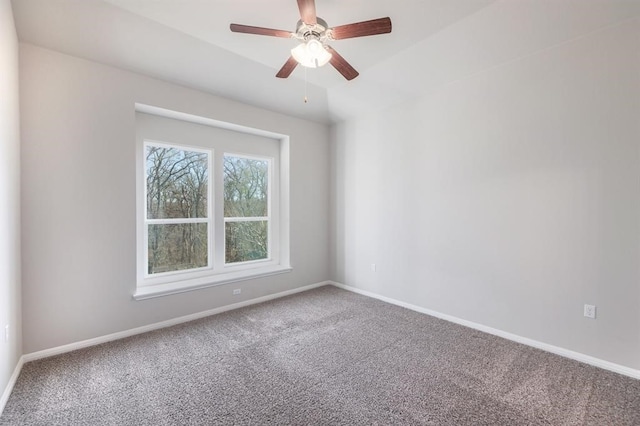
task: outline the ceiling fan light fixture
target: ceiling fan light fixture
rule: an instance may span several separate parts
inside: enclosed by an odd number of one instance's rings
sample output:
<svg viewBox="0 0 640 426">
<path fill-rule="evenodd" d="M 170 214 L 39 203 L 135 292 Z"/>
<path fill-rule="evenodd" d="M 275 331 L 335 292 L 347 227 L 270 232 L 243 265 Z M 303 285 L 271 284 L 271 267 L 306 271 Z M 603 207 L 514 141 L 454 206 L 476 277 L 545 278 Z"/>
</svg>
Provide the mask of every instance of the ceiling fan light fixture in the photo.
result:
<svg viewBox="0 0 640 426">
<path fill-rule="evenodd" d="M 325 65 L 330 61 L 332 54 L 326 50 L 322 43 L 316 39 L 311 39 L 306 42 L 299 45 L 290 51 L 293 57 L 300 65 L 311 68 L 317 68 Z"/>
</svg>

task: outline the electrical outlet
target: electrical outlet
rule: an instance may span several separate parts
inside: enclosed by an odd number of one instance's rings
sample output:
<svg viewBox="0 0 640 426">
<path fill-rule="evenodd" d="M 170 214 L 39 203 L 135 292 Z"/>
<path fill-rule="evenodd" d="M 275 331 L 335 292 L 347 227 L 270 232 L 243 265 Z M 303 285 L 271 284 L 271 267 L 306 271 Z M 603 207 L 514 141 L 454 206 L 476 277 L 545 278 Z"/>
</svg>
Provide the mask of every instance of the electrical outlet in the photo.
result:
<svg viewBox="0 0 640 426">
<path fill-rule="evenodd" d="M 376 265 L 377 264 L 373 263 L 371 265 L 371 270 L 372 272 L 376 272 Z"/>
<path fill-rule="evenodd" d="M 5 327 L 5 342 L 8 342 L 9 340 L 9 325 L 8 323 Z"/>
<path fill-rule="evenodd" d="M 241 294 L 241 289 L 234 289 L 233 291 L 233 295 L 237 295 Z"/>
<path fill-rule="evenodd" d="M 595 305 L 591 305 L 585 304 L 584 307 L 584 316 L 588 318 L 595 319 L 596 317 L 596 307 Z"/>
</svg>

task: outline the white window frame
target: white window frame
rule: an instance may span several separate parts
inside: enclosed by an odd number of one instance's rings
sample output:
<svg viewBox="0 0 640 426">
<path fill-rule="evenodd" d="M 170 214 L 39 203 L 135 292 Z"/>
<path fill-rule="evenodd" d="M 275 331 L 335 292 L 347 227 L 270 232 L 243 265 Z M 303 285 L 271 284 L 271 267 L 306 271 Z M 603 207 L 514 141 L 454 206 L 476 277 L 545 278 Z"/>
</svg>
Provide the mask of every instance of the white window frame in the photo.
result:
<svg viewBox="0 0 640 426">
<path fill-rule="evenodd" d="M 137 168 L 137 281 L 133 299 L 139 300 L 162 296 L 240 281 L 289 272 L 292 270 L 289 261 L 289 142 L 288 136 L 245 127 L 219 121 L 140 104 L 136 104 L 136 111 L 166 118 L 177 119 L 189 123 L 202 124 L 279 140 L 279 156 L 275 158 L 260 154 L 221 149 L 215 147 L 181 143 L 175 140 L 162 140 L 137 136 Z M 148 275 L 147 251 L 148 249 L 148 225 L 146 199 L 146 149 L 148 145 L 169 147 L 189 151 L 210 152 L 209 158 L 208 213 L 205 221 L 208 221 L 208 267 L 168 272 Z M 223 179 L 223 160 L 225 155 L 262 160 L 267 160 L 269 165 L 268 200 L 268 229 L 269 249 L 268 258 L 251 261 L 226 264 L 225 259 L 225 229 Z M 157 224 L 166 220 L 150 220 Z"/>
<path fill-rule="evenodd" d="M 214 151 L 211 149 L 206 149 L 186 145 L 165 143 L 152 140 L 144 140 L 143 145 L 144 169 L 145 178 L 144 193 L 144 230 L 143 245 L 146 249 L 147 254 L 144 257 L 144 277 L 147 282 L 166 282 L 171 281 L 173 276 L 177 276 L 194 273 L 209 271 L 213 270 L 213 248 L 214 236 L 213 229 L 214 223 L 212 203 L 213 203 L 212 192 L 213 159 Z M 147 147 L 150 146 L 187 151 L 204 153 L 208 155 L 207 168 L 208 166 L 207 209 L 207 218 L 182 218 L 160 219 L 149 219 L 147 202 L 148 190 L 146 183 L 147 168 L 146 159 Z M 207 223 L 207 266 L 203 267 L 152 274 L 148 273 L 149 260 L 148 251 L 148 247 L 149 225 L 158 224 L 185 224 L 188 223 Z"/>
<path fill-rule="evenodd" d="M 273 171 L 275 159 L 271 157 L 267 157 L 258 155 L 252 155 L 233 152 L 224 152 L 221 158 L 228 157 L 245 158 L 251 160 L 266 161 L 268 166 L 267 176 L 268 180 L 267 185 L 267 216 L 245 217 L 225 217 L 223 216 L 225 226 L 228 222 L 248 222 L 267 221 L 267 258 L 263 259 L 251 260 L 244 262 L 227 263 L 226 254 L 223 260 L 225 268 L 243 268 L 268 262 L 274 262 L 274 258 L 273 253 L 278 250 L 273 250 L 273 244 L 277 245 L 277 238 L 273 238 L 273 222 L 274 210 L 276 210 L 276 219 L 277 217 L 277 210 L 272 207 L 272 200 L 274 181 L 276 181 Z M 227 236 L 226 229 L 223 228 L 225 248 L 226 249 Z M 224 207 L 224 197 L 221 197 L 223 205 Z"/>
</svg>

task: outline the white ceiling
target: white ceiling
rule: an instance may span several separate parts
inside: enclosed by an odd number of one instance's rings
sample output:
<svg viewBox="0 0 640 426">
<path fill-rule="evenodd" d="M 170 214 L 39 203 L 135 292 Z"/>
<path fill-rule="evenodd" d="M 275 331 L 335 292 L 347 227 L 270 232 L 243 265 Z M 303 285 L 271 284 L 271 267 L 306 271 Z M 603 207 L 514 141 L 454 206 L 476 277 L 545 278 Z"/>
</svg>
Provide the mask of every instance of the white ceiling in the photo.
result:
<svg viewBox="0 0 640 426">
<path fill-rule="evenodd" d="M 336 41 L 331 45 L 360 72 L 360 76 L 349 83 L 330 66 L 306 70 L 299 65 L 289 79 L 277 79 L 274 75 L 287 59 L 295 42 L 291 40 L 229 32 L 229 23 L 236 23 L 294 31 L 299 17 L 296 0 L 12 0 L 19 40 L 125 69 L 138 72 L 250 104 L 324 123 L 336 121 L 432 92 L 441 86 L 465 77 L 532 54 L 610 25 L 640 15 L 640 0 L 316 0 L 317 15 L 333 26 L 389 16 L 393 24 L 392 34 Z M 310 102 L 302 102 L 306 90 Z"/>
</svg>

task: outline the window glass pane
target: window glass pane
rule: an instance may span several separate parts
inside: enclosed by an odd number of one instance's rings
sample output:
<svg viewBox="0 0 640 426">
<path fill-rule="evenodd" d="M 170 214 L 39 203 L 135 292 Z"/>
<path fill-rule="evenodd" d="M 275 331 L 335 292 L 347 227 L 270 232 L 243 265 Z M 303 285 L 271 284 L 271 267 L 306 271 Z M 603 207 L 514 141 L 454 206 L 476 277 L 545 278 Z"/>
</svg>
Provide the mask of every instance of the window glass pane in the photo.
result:
<svg viewBox="0 0 640 426">
<path fill-rule="evenodd" d="M 226 263 L 233 263 L 264 259 L 268 257 L 268 221 L 248 221 L 244 222 L 225 222 L 225 259 Z"/>
<path fill-rule="evenodd" d="M 147 218 L 152 219 L 179 218 L 202 218 L 207 217 L 208 169 L 208 153 L 198 152 L 180 149 L 147 145 L 146 152 Z"/>
<path fill-rule="evenodd" d="M 188 223 L 186 224 L 154 224 L 148 225 L 148 274 L 152 274 L 204 267 L 208 266 L 208 225 L 204 223 Z"/>
<path fill-rule="evenodd" d="M 261 160 L 230 156 L 225 155 L 224 160 L 224 213 L 225 217 L 264 217 L 268 215 L 268 168 L 269 164 L 268 160 Z"/>
</svg>

